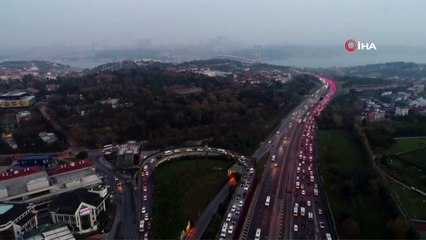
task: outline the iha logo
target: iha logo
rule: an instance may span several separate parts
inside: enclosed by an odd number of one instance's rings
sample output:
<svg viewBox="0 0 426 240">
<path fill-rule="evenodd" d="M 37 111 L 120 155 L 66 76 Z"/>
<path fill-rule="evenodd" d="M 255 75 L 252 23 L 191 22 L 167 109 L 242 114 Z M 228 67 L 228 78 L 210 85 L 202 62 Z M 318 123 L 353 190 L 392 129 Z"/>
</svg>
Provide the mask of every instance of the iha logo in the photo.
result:
<svg viewBox="0 0 426 240">
<path fill-rule="evenodd" d="M 357 41 L 353 39 L 350 39 L 346 41 L 344 45 L 347 51 L 352 52 L 353 52 L 356 50 L 365 50 L 369 51 L 370 50 L 377 50 L 377 49 L 374 43 L 366 43 L 359 41 Z"/>
</svg>

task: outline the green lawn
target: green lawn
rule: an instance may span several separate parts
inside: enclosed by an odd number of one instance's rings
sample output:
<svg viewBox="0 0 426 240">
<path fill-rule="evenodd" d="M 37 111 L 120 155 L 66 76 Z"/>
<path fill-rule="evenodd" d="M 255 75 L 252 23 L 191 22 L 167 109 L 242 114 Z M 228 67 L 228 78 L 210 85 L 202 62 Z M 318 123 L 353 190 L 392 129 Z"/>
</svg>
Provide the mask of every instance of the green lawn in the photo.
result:
<svg viewBox="0 0 426 240">
<path fill-rule="evenodd" d="M 326 155 L 323 157 L 326 159 L 321 158 L 321 165 L 327 165 L 325 166 L 335 165 L 339 167 L 339 172 L 347 174 L 351 172 L 355 168 L 360 168 L 365 165 L 365 161 L 363 161 L 363 157 L 359 148 L 353 142 L 349 140 L 350 136 L 348 132 L 342 131 L 319 131 L 317 135 L 318 139 L 320 152 L 320 156 L 323 156 L 324 152 Z"/>
<path fill-rule="evenodd" d="M 426 168 L 426 148 L 424 149 L 422 149 L 414 151 L 404 154 L 400 155 L 403 159 L 409 162 L 417 165 L 421 167 Z"/>
<path fill-rule="evenodd" d="M 209 160 L 201 159 L 184 159 L 172 161 L 159 166 L 153 173 L 154 184 L 153 199 L 154 204 L 153 209 L 154 225 L 152 237 L 156 239 L 177 239 L 189 220 L 196 220 L 196 218 L 205 208 L 225 182 L 227 178 L 227 169 L 235 162 L 228 160 L 210 158 Z"/>
<path fill-rule="evenodd" d="M 388 180 L 391 188 L 394 194 L 400 202 L 403 207 L 408 213 L 412 218 L 422 219 L 426 219 L 426 197 L 418 193 L 408 189 L 398 184 L 391 180 Z"/>
<path fill-rule="evenodd" d="M 342 179 L 349 178 L 355 174 L 368 167 L 368 161 L 363 157 L 362 150 L 352 141 L 349 133 L 345 131 L 319 131 L 317 135 L 319 151 L 319 161 L 321 175 L 322 175 L 328 199 L 329 199 L 335 221 L 341 238 L 355 238 L 368 239 L 387 238 L 389 237 L 386 231 L 386 222 L 388 218 L 387 209 L 375 198 L 358 193 L 356 193 L 352 196 L 348 196 L 341 193 Z M 349 235 L 344 233 L 342 226 L 342 219 L 346 215 L 350 215 L 358 221 L 360 230 L 358 236 Z"/>
<path fill-rule="evenodd" d="M 418 138 L 396 139 L 396 143 L 392 145 L 392 147 L 388 150 L 387 151 L 391 153 L 397 153 L 410 150 L 414 150 L 419 148 L 426 147 L 426 137 L 420 137 Z"/>
</svg>

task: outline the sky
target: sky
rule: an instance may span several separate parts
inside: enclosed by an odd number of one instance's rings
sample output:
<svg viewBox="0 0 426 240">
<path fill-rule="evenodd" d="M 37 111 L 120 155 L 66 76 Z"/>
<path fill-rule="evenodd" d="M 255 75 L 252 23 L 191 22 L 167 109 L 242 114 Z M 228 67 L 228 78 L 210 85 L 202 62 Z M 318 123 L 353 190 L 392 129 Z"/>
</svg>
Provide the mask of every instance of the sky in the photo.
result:
<svg viewBox="0 0 426 240">
<path fill-rule="evenodd" d="M 422 46 L 426 41 L 426 0 L 359 0 L 355 1 L 335 0 L 282 0 L 278 1 L 268 0 L 123 0 L 0 0 L 0 48 L 18 48 L 57 45 L 74 47 L 104 43 L 110 46 L 125 46 L 132 45 L 143 39 L 150 39 L 154 45 L 167 44 L 196 44 L 218 36 L 223 36 L 243 44 L 276 44 L 329 45 L 342 44 L 350 38 L 367 42 L 374 42 L 376 46 Z"/>
</svg>

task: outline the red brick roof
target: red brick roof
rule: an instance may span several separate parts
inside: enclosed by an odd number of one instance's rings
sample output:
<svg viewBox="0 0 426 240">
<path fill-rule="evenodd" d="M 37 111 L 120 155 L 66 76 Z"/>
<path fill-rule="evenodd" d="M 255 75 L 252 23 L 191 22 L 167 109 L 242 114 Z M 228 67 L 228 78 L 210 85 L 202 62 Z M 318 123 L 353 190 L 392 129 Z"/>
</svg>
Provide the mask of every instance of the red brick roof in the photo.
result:
<svg viewBox="0 0 426 240">
<path fill-rule="evenodd" d="M 33 166 L 35 167 L 30 167 L 19 170 L 11 171 L 0 173 L 0 181 L 1 181 L 14 178 L 28 175 L 40 172 L 42 171 L 42 168 L 38 166 Z"/>
<path fill-rule="evenodd" d="M 85 160 L 81 160 L 79 161 L 66 164 L 59 165 L 48 170 L 50 174 L 51 175 L 55 175 L 59 174 L 76 170 L 88 167 L 94 167 L 94 165 L 92 161 L 87 159 Z"/>
</svg>

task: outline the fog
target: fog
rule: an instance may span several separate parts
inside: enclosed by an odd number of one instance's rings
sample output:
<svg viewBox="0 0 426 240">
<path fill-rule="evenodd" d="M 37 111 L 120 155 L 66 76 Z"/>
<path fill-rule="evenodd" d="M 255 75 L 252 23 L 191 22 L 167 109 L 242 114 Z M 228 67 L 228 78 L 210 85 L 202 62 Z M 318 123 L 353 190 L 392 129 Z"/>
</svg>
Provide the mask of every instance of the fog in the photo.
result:
<svg viewBox="0 0 426 240">
<path fill-rule="evenodd" d="M 371 0 L 346 1 L 338 0 L 317 1 L 287 0 L 274 1 L 246 0 L 76 0 L 69 1 L 49 0 L 26 1 L 19 0 L 0 0 L 0 49 L 13 48 L 54 46 L 61 47 L 74 47 L 100 45 L 110 47 L 145 45 L 187 45 L 203 43 L 222 35 L 231 42 L 240 46 L 246 45 L 263 44 L 342 45 L 346 39 L 351 38 L 367 42 L 374 42 L 378 48 L 386 45 L 421 46 L 426 42 L 425 19 L 426 0 L 397 1 Z"/>
</svg>

